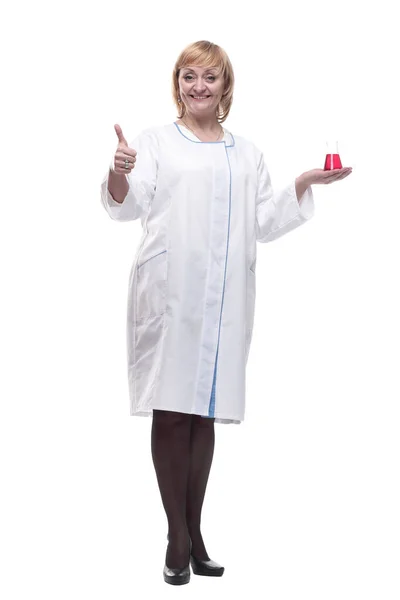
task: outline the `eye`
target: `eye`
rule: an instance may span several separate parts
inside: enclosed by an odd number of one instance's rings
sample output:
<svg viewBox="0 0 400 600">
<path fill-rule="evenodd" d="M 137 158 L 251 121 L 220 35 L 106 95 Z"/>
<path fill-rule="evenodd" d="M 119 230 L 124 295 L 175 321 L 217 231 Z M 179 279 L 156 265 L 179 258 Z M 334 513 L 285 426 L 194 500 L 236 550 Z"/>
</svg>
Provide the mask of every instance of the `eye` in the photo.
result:
<svg viewBox="0 0 400 600">
<path fill-rule="evenodd" d="M 192 77 L 192 75 L 188 75 L 184 76 L 184 79 L 187 80 L 189 76 L 191 79 Z M 215 77 L 210 75 L 209 74 L 208 79 L 215 80 Z"/>
</svg>

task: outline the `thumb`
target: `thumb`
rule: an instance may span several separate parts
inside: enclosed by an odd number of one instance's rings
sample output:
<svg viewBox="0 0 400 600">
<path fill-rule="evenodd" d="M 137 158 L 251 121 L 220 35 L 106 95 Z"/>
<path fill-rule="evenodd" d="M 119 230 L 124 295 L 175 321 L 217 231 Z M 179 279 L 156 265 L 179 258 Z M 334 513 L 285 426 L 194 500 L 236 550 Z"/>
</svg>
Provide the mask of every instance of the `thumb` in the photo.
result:
<svg viewBox="0 0 400 600">
<path fill-rule="evenodd" d="M 119 143 L 124 145 L 128 147 L 128 143 L 123 135 L 121 127 L 117 124 L 115 124 L 114 127 L 116 133 L 118 137 Z"/>
</svg>

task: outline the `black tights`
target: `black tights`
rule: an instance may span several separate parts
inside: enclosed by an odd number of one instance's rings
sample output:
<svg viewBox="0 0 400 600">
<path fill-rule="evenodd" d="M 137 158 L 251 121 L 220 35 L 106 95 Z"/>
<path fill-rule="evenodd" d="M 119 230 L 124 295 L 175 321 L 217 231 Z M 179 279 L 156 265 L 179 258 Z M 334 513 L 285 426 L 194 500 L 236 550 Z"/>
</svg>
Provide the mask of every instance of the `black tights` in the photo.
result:
<svg viewBox="0 0 400 600">
<path fill-rule="evenodd" d="M 209 560 L 200 531 L 201 512 L 213 456 L 215 440 L 214 418 L 203 418 L 197 415 L 154 409 L 151 436 L 151 446 L 152 456 L 162 500 L 168 522 L 169 541 L 166 556 L 166 563 L 169 568 L 182 568 L 188 564 L 191 539 L 193 555 L 200 560 Z"/>
</svg>

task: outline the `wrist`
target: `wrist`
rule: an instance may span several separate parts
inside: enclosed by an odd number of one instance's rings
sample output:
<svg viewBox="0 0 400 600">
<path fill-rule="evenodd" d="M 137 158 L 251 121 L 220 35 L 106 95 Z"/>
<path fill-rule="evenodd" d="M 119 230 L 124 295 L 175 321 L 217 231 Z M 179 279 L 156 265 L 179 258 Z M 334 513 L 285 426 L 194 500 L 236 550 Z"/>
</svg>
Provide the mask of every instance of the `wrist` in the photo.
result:
<svg viewBox="0 0 400 600">
<path fill-rule="evenodd" d="M 305 172 L 295 179 L 295 189 L 298 202 L 300 203 L 301 199 L 309 186 L 311 185 L 312 181 L 312 179 L 309 173 Z"/>
<path fill-rule="evenodd" d="M 313 184 L 314 182 L 312 174 L 309 172 L 304 172 L 298 177 L 296 181 L 299 181 L 302 185 L 302 186 L 306 188 Z"/>
</svg>

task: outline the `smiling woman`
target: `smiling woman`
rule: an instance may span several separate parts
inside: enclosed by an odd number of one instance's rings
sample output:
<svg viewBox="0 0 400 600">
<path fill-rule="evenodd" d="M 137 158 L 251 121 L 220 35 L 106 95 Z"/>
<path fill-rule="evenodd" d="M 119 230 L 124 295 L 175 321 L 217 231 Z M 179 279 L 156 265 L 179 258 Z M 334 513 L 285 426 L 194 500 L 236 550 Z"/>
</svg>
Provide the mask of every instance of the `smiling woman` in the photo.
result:
<svg viewBox="0 0 400 600">
<path fill-rule="evenodd" d="M 227 54 L 221 47 L 207 41 L 201 41 L 190 45 L 182 51 L 174 66 L 172 80 L 172 88 L 173 98 L 178 110 L 178 119 L 192 131 L 201 137 L 217 140 L 215 136 L 221 132 L 220 124 L 224 122 L 229 114 L 233 99 L 234 77 L 233 67 Z"/>
<path fill-rule="evenodd" d="M 189 560 L 196 575 L 221 576 L 225 569 L 209 558 L 200 528 L 202 507 L 214 450 L 214 423 L 239 424 L 244 420 L 246 400 L 246 367 L 252 336 L 256 294 L 256 242 L 266 243 L 275 240 L 307 222 L 314 214 L 313 192 L 305 180 L 300 204 L 294 177 L 283 190 L 274 192 L 263 153 L 253 142 L 222 127 L 229 114 L 233 99 L 234 78 L 232 66 L 224 50 L 211 42 L 201 41 L 190 45 L 179 56 L 173 71 L 173 98 L 179 113 L 177 122 L 146 128 L 128 143 L 119 126 L 115 125 L 119 143 L 113 159 L 111 175 L 107 173 L 102 184 L 102 202 L 112 218 L 121 221 L 141 219 L 143 234 L 129 278 L 127 322 L 128 375 L 131 416 L 152 416 L 151 450 L 169 530 L 169 540 L 163 574 L 166 582 L 176 585 L 188 583 L 190 577 Z"/>
</svg>

